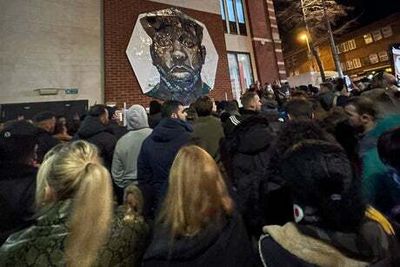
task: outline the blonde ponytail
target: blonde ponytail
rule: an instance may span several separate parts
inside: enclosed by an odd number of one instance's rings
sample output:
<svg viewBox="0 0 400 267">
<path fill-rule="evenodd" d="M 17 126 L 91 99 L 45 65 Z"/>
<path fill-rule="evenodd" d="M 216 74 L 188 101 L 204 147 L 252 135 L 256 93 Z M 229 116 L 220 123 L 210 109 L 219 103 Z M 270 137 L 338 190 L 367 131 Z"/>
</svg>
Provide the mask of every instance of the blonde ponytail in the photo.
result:
<svg viewBox="0 0 400 267">
<path fill-rule="evenodd" d="M 70 231 L 66 243 L 65 254 L 67 266 L 91 266 L 96 259 L 97 253 L 106 240 L 110 226 L 112 215 L 112 190 L 111 179 L 107 169 L 102 166 L 99 160 L 97 150 L 94 146 L 84 141 L 77 141 L 70 144 L 66 145 L 56 153 L 49 156 L 43 163 L 38 173 L 37 202 L 40 205 L 67 199 L 72 199 L 73 202 L 68 224 Z M 51 198 L 46 197 L 46 192 L 51 190 L 55 197 Z"/>
</svg>

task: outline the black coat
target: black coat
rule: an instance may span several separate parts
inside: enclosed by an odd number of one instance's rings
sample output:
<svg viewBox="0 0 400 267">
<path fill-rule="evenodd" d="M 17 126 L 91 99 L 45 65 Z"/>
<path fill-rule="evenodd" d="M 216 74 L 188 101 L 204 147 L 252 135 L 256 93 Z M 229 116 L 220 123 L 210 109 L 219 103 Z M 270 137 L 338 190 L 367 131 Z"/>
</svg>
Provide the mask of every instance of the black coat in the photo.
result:
<svg viewBox="0 0 400 267">
<path fill-rule="evenodd" d="M 222 158 L 224 165 L 231 180 L 233 196 L 235 200 L 239 210 L 243 216 L 244 222 L 250 234 L 258 238 L 261 233 L 262 227 L 264 224 L 262 199 L 263 199 L 262 189 L 264 188 L 263 184 L 267 183 L 266 168 L 269 161 L 269 148 L 275 137 L 275 131 L 270 125 L 268 118 L 262 115 L 258 115 L 247 118 L 234 128 L 233 133 L 224 140 L 222 146 Z"/>
<path fill-rule="evenodd" d="M 221 227 L 213 226 L 208 228 L 194 237 L 174 239 L 171 243 L 170 234 L 161 226 L 156 227 L 152 242 L 146 252 L 143 259 L 143 267 L 167 266 L 172 267 L 185 266 L 198 267 L 196 266 L 219 267 L 225 266 L 234 267 L 250 267 L 255 265 L 255 257 L 252 251 L 250 242 L 239 215 L 235 214 L 229 218 L 228 217 L 225 225 Z"/>
<path fill-rule="evenodd" d="M 33 222 L 35 193 L 36 187 L 36 180 L 37 168 L 28 165 L 6 162 L 0 163 L 0 210 L 1 214 L 0 219 L 0 245 L 4 242 L 9 235 L 32 224 Z"/>
<path fill-rule="evenodd" d="M 104 159 L 104 164 L 109 171 L 112 163 L 113 155 L 114 151 L 117 140 L 115 136 L 111 133 L 109 131 L 100 121 L 97 117 L 87 116 L 82 123 L 79 130 L 78 129 L 77 135 L 78 139 L 85 140 L 97 146 L 99 150 L 100 156 Z"/>
<path fill-rule="evenodd" d="M 58 140 L 52 136 L 49 132 L 45 131 L 44 129 L 38 128 L 38 132 L 37 139 L 38 141 L 37 158 L 38 163 L 41 163 L 46 153 L 59 143 L 59 140 Z"/>
<path fill-rule="evenodd" d="M 139 187 L 143 192 L 145 200 L 145 215 L 153 216 L 154 212 L 167 190 L 169 172 L 173 161 L 179 149 L 183 146 L 188 143 L 191 137 L 192 128 L 191 125 L 186 122 L 180 120 L 167 118 L 162 120 L 148 137 L 143 142 L 139 156 L 137 165 L 138 173 L 138 179 Z"/>
</svg>

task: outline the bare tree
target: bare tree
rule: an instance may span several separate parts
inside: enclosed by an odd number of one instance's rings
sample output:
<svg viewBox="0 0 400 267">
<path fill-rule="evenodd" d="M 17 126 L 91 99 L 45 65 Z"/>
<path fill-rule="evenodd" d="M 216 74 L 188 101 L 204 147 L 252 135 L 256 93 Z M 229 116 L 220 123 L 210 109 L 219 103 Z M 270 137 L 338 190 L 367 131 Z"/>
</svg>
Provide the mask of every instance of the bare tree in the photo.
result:
<svg viewBox="0 0 400 267">
<path fill-rule="evenodd" d="M 337 22 L 343 17 L 348 15 L 348 12 L 354 8 L 339 4 L 334 0 L 275 0 L 278 7 L 277 16 L 278 18 L 279 28 L 285 32 L 289 32 L 297 28 L 302 27 L 306 28 L 310 37 L 309 43 L 312 54 L 315 58 L 320 71 L 322 80 L 325 80 L 325 73 L 318 53 L 315 44 L 318 39 L 324 38 L 324 39 L 328 37 L 327 32 L 328 32 L 327 23 L 331 23 L 333 26 L 337 26 Z M 340 31 L 343 31 L 352 24 L 348 22 L 340 27 Z M 324 13 L 324 4 L 326 9 Z"/>
</svg>

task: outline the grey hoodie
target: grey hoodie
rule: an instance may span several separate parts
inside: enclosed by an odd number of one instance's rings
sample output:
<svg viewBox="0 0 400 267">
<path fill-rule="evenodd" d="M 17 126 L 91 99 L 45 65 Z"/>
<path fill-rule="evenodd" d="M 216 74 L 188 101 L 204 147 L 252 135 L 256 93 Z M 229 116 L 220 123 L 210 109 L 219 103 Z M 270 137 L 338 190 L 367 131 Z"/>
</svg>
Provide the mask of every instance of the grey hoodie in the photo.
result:
<svg viewBox="0 0 400 267">
<path fill-rule="evenodd" d="M 153 131 L 149 128 L 147 115 L 145 109 L 140 105 L 133 105 L 128 110 L 126 114 L 127 126 L 129 132 L 122 137 L 120 139 L 117 143 L 114 153 L 111 171 L 115 184 L 122 188 L 124 188 L 132 183 L 137 183 L 137 160 L 143 141 Z"/>
</svg>

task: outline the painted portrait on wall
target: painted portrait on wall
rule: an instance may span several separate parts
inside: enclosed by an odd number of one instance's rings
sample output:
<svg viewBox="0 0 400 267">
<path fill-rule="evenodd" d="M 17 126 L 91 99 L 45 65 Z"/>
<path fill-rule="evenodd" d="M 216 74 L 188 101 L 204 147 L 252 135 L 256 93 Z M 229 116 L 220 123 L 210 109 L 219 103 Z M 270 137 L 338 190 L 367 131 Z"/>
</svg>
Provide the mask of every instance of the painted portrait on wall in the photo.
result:
<svg viewBox="0 0 400 267">
<path fill-rule="evenodd" d="M 152 12 L 140 14 L 136 22 L 126 53 L 141 87 L 143 93 L 148 96 L 163 100 L 178 100 L 187 105 L 195 101 L 198 97 L 208 94 L 214 86 L 218 59 L 218 55 L 205 25 L 175 8 L 171 8 Z"/>
</svg>

